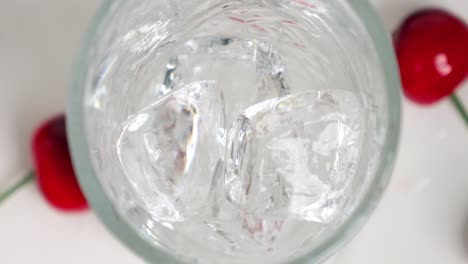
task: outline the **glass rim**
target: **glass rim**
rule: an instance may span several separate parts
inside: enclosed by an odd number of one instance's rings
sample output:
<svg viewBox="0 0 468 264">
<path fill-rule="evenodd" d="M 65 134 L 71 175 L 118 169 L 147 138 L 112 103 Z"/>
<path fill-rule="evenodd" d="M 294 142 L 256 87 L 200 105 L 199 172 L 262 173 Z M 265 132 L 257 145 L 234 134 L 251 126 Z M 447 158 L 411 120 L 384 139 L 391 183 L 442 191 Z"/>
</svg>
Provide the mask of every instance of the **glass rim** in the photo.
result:
<svg viewBox="0 0 468 264">
<path fill-rule="evenodd" d="M 84 91 L 83 86 L 87 73 L 88 52 L 94 42 L 99 27 L 115 2 L 115 0 L 104 0 L 91 21 L 81 44 L 81 48 L 74 64 L 67 107 L 67 131 L 73 164 L 81 187 L 90 205 L 103 224 L 119 239 L 129 248 L 149 263 L 184 264 L 174 256 L 152 245 L 138 234 L 116 211 L 103 189 L 97 177 L 91 161 L 85 129 L 83 106 Z M 388 120 L 388 127 L 383 147 L 383 154 L 375 176 L 372 180 L 357 207 L 343 224 L 321 244 L 304 255 L 292 261 L 292 264 L 319 263 L 329 257 L 353 238 L 363 226 L 383 195 L 393 170 L 398 144 L 400 129 L 401 101 L 400 94 L 401 88 L 400 77 L 393 48 L 389 37 L 378 15 L 367 0 L 346 0 L 365 26 L 373 42 L 383 71 L 386 88 Z"/>
</svg>

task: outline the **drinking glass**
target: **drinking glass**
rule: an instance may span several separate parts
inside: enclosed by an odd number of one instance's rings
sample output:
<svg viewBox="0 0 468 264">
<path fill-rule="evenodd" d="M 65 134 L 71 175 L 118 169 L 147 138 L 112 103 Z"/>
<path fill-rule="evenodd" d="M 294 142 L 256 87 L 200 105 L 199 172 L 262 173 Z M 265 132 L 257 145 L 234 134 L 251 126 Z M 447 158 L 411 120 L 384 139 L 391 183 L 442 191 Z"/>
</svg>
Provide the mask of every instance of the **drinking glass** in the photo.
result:
<svg viewBox="0 0 468 264">
<path fill-rule="evenodd" d="M 104 0 L 91 23 L 75 65 L 67 115 L 67 127 L 74 165 L 81 186 L 90 204 L 103 223 L 132 250 L 150 263 L 320 263 L 334 254 L 358 232 L 377 204 L 390 178 L 398 142 L 400 115 L 400 82 L 391 42 L 377 15 L 366 0 L 143 0 L 127 1 Z"/>
</svg>

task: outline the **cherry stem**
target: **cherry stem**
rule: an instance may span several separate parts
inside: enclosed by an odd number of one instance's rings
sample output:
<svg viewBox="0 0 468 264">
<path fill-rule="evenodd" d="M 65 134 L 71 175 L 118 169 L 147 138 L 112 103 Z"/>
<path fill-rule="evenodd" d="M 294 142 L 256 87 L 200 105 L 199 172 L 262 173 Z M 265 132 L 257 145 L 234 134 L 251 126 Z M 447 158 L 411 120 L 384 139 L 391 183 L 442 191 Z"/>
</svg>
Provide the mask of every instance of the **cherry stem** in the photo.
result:
<svg viewBox="0 0 468 264">
<path fill-rule="evenodd" d="M 25 177 L 19 181 L 3 193 L 0 194 L 0 204 L 1 204 L 17 191 L 28 183 L 32 181 L 35 177 L 34 173 L 32 172 L 26 177 Z"/>
<path fill-rule="evenodd" d="M 466 125 L 468 126 L 468 113 L 463 104 L 460 98 L 454 93 L 450 96 L 450 97 L 453 104 L 455 108 L 463 119 Z"/>
</svg>

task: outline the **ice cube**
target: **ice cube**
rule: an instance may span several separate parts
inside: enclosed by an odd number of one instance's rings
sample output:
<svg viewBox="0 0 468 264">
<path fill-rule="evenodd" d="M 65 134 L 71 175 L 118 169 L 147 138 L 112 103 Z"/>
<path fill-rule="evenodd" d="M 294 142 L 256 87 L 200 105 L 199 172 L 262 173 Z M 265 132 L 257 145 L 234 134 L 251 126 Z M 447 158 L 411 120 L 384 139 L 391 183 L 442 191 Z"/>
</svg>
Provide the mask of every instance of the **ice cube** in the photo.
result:
<svg viewBox="0 0 468 264">
<path fill-rule="evenodd" d="M 358 151 L 352 150 L 359 144 L 362 133 L 363 122 L 359 103 L 351 92 L 339 90 L 331 91 L 306 91 L 268 100 L 254 105 L 247 109 L 230 130 L 225 185 L 227 199 L 242 210 L 259 213 L 265 218 L 271 217 L 277 221 L 278 217 L 285 219 L 291 217 L 322 223 L 330 222 L 343 204 L 353 178 L 358 160 Z"/>
<path fill-rule="evenodd" d="M 222 92 L 217 86 L 215 82 L 207 81 L 194 83 L 174 92 L 169 94 L 131 118 L 124 124 L 116 145 L 116 152 L 119 158 L 121 167 L 136 190 L 143 197 L 147 197 L 145 207 L 157 217 L 164 220 L 179 221 L 192 212 L 202 207 L 208 198 L 215 169 L 224 146 L 223 137 L 218 129 L 224 127 L 224 101 Z"/>
</svg>

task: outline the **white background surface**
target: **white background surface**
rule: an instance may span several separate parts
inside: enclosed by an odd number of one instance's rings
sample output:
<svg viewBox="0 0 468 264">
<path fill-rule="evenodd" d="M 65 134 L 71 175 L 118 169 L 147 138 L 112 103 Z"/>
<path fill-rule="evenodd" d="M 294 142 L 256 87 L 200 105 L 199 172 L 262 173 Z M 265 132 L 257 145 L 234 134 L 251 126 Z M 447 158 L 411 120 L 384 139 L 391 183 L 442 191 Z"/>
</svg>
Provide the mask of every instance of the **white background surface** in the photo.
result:
<svg viewBox="0 0 468 264">
<path fill-rule="evenodd" d="M 468 131 L 447 100 L 429 107 L 416 106 L 405 100 L 403 106 L 402 137 L 395 173 L 389 188 L 376 212 L 362 231 L 338 257 L 338 264 L 468 264 L 468 259 L 463 248 L 463 224 L 468 221 Z M 97 5 L 98 0 L 0 0 L 0 191 L 19 178 L 31 167 L 29 142 L 34 128 L 47 117 L 64 110 L 70 65 L 87 22 Z M 139 264 L 143 262 L 112 238 L 91 212 L 69 215 L 60 213 L 52 209 L 43 201 L 34 184 L 29 184 L 0 207 L 0 263 L 50 263 L 122 263 Z M 448 8 L 468 21 L 468 0 L 373 0 L 388 29 L 392 30 L 406 14 L 418 8 L 431 5 Z M 468 82 L 459 91 L 468 103 Z"/>
</svg>

